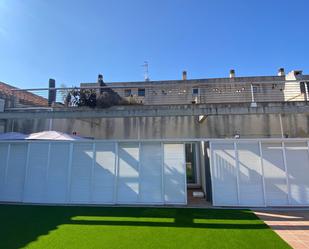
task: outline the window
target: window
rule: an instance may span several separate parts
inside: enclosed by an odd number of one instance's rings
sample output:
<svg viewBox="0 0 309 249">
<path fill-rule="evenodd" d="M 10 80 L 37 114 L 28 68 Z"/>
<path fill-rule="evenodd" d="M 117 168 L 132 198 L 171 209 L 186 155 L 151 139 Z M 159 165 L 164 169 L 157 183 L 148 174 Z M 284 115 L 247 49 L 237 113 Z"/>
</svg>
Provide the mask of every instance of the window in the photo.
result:
<svg viewBox="0 0 309 249">
<path fill-rule="evenodd" d="M 253 93 L 260 93 L 260 85 L 256 84 L 254 84 L 253 83 L 252 88 Z"/>
<path fill-rule="evenodd" d="M 131 89 L 125 89 L 124 92 L 124 96 L 127 97 L 131 96 L 132 92 L 131 93 Z"/>
<path fill-rule="evenodd" d="M 139 88 L 138 91 L 138 96 L 145 96 L 145 89 L 143 88 Z"/>
<path fill-rule="evenodd" d="M 199 89 L 197 88 L 193 88 L 192 91 L 193 96 L 194 95 L 198 95 L 199 93 Z"/>
</svg>

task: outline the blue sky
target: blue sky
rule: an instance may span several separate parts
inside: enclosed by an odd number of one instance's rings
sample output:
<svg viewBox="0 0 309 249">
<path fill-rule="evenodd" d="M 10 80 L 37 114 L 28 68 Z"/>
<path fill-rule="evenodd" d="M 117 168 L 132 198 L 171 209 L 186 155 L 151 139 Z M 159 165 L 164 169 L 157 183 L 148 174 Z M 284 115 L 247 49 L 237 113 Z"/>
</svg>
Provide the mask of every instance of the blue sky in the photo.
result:
<svg viewBox="0 0 309 249">
<path fill-rule="evenodd" d="M 55 78 L 58 86 L 62 84 L 70 86 L 85 82 L 95 81 L 98 73 L 103 73 L 105 81 L 143 81 L 143 61 L 148 61 L 151 80 L 180 79 L 182 70 L 188 70 L 188 78 L 226 77 L 230 68 L 235 68 L 237 76 L 266 75 L 275 75 L 279 67 L 285 67 L 287 71 L 294 69 L 303 69 L 309 75 L 309 0 L 149 0 L 70 0 L 0 0 L 0 80 L 22 88 L 37 87 L 46 87 L 49 78 Z"/>
</svg>

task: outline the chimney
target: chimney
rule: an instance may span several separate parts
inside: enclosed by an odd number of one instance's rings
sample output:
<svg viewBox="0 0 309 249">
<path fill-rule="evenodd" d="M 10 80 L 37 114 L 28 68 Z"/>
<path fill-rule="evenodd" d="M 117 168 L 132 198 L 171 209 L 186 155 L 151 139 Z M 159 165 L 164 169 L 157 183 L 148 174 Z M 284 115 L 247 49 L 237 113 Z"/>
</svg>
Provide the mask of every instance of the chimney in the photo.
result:
<svg viewBox="0 0 309 249">
<path fill-rule="evenodd" d="M 283 68 L 279 68 L 278 72 L 278 76 L 285 76 L 285 69 Z"/>
<path fill-rule="evenodd" d="M 98 74 L 98 77 L 97 82 L 99 83 L 103 83 L 103 75 L 102 74 Z"/>
<path fill-rule="evenodd" d="M 99 87 L 103 87 L 106 86 L 103 80 L 103 75 L 102 74 L 98 74 L 97 84 Z M 97 93 L 103 93 L 105 89 L 103 88 L 99 88 L 101 89 L 98 89 Z"/>
<path fill-rule="evenodd" d="M 182 80 L 187 80 L 187 71 L 183 71 L 182 74 Z"/>
<path fill-rule="evenodd" d="M 230 78 L 234 78 L 235 76 L 235 70 L 233 69 L 231 69 L 230 72 L 229 76 L 230 74 Z"/>
<path fill-rule="evenodd" d="M 56 95 L 55 84 L 55 80 L 53 79 L 49 79 L 49 84 L 48 99 L 48 106 L 52 106 L 52 105 L 56 100 Z"/>
</svg>

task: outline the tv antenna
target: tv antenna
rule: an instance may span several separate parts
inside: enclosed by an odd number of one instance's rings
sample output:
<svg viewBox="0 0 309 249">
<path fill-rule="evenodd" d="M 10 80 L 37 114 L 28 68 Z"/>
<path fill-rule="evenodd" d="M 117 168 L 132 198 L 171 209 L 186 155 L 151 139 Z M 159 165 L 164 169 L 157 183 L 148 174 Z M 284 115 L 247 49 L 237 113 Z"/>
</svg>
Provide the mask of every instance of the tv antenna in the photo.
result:
<svg viewBox="0 0 309 249">
<path fill-rule="evenodd" d="M 144 64 L 142 65 L 144 68 L 144 77 L 145 81 L 150 81 L 149 74 L 149 66 L 148 61 L 144 61 Z"/>
</svg>

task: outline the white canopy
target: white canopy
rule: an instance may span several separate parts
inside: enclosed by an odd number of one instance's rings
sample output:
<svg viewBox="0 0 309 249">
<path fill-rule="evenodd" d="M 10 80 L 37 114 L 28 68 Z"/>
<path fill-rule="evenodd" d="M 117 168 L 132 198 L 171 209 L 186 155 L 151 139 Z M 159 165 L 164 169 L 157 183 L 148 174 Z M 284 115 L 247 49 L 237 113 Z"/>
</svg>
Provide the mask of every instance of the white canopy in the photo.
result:
<svg viewBox="0 0 309 249">
<path fill-rule="evenodd" d="M 44 132 L 33 133 L 26 137 L 27 140 L 82 140 L 85 139 L 74 135 L 71 135 L 64 133 L 56 131 L 42 131 Z"/>
<path fill-rule="evenodd" d="M 8 132 L 6 133 L 0 133 L 0 140 L 22 140 L 26 139 L 27 135 L 23 134 L 24 133 L 14 132 Z"/>
</svg>

